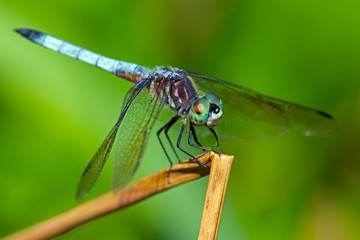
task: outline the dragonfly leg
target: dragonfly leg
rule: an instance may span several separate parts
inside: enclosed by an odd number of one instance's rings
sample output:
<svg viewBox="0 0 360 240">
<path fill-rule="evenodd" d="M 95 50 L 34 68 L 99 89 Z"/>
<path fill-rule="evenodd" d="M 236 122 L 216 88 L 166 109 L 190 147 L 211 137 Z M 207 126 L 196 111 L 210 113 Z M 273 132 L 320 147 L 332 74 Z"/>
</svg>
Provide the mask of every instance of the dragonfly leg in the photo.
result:
<svg viewBox="0 0 360 240">
<path fill-rule="evenodd" d="M 180 161 L 178 156 L 167 134 L 168 129 L 179 119 L 179 116 L 175 116 L 167 123 L 157 131 L 157 136 L 161 146 L 170 164 L 170 169 L 173 164 L 164 146 L 160 137 L 161 132 L 165 130 L 165 134 L 169 142 L 171 147 L 179 161 Z"/>
<path fill-rule="evenodd" d="M 176 157 L 179 163 L 180 161 L 181 163 L 181 161 L 175 149 L 171 140 L 168 135 L 168 131 L 173 125 L 176 121 L 177 120 L 181 117 L 177 116 L 173 118 L 175 119 L 172 123 L 168 125 L 164 132 L 167 139 Z"/>
<path fill-rule="evenodd" d="M 217 135 L 214 129 L 210 128 L 208 129 L 214 134 L 216 141 L 216 147 L 224 154 L 226 153 L 219 147 L 219 143 Z"/>
<path fill-rule="evenodd" d="M 199 145 L 197 146 L 201 146 L 202 148 L 202 146 L 199 142 L 197 138 L 197 137 L 193 124 L 190 124 L 190 129 L 192 133 L 194 141 Z"/>
<path fill-rule="evenodd" d="M 179 135 L 177 142 L 177 146 L 180 151 L 181 149 L 181 151 L 197 161 L 201 166 L 206 167 L 208 166 L 206 166 L 200 162 L 201 161 L 189 153 L 185 150 L 180 147 L 181 140 L 185 125 L 186 125 L 186 118 L 185 118 L 182 124 Z"/>
<path fill-rule="evenodd" d="M 195 131 L 195 130 L 192 123 L 190 123 L 190 129 L 188 139 L 188 143 L 190 146 L 198 148 L 203 150 L 204 151 L 213 151 L 213 149 L 207 147 L 203 147 L 198 141 Z M 191 139 L 193 137 L 195 141 L 198 145 L 192 144 Z"/>
</svg>

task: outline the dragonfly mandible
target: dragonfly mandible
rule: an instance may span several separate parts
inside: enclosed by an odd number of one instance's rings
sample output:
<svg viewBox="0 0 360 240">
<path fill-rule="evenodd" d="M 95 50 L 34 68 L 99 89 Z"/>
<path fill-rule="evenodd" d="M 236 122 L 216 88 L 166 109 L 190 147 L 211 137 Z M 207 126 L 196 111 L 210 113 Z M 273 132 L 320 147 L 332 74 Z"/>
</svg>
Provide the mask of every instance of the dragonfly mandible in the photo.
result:
<svg viewBox="0 0 360 240">
<path fill-rule="evenodd" d="M 181 118 L 182 122 L 176 145 L 178 149 L 196 160 L 198 160 L 180 145 L 185 125 L 189 122 L 188 145 L 207 151 L 212 149 L 201 145 L 197 138 L 194 126 L 204 126 L 214 135 L 217 148 L 223 152 L 219 146 L 218 138 L 214 128 L 224 137 L 240 139 L 245 138 L 266 138 L 280 135 L 292 129 L 300 128 L 305 136 L 324 136 L 333 134 L 337 127 L 336 121 L 327 113 L 298 105 L 267 96 L 233 83 L 176 68 L 159 67 L 152 71 L 139 65 L 109 58 L 70 43 L 35 30 L 27 29 L 16 29 L 15 31 L 33 42 L 63 54 L 96 66 L 136 84 L 127 92 L 119 118 L 83 172 L 76 193 L 76 199 L 81 200 L 93 186 L 100 174 L 116 139 L 113 174 L 113 189 L 123 188 L 130 180 L 138 166 L 146 145 L 151 130 L 163 107 L 169 108 L 174 112 L 174 116 L 162 127 L 157 132 L 157 136 L 171 167 L 172 162 L 159 135 L 164 133 L 172 149 L 179 161 L 180 161 L 173 144 L 168 134 L 169 129 Z"/>
</svg>

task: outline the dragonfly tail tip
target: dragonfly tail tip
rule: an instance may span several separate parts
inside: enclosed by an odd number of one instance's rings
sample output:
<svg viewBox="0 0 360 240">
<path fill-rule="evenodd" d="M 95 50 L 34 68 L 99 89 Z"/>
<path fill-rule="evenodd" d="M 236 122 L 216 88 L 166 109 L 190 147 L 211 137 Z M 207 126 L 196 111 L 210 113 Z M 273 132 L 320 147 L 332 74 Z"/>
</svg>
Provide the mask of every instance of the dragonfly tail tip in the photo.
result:
<svg viewBox="0 0 360 240">
<path fill-rule="evenodd" d="M 24 35 L 28 35 L 30 31 L 29 29 L 16 28 L 15 30 L 14 28 L 14 31 L 24 36 Z"/>
<path fill-rule="evenodd" d="M 15 29 L 14 30 L 14 31 L 27 38 L 31 35 L 32 35 L 36 36 L 42 34 L 39 32 L 31 29 L 21 28 L 17 28 Z"/>
</svg>

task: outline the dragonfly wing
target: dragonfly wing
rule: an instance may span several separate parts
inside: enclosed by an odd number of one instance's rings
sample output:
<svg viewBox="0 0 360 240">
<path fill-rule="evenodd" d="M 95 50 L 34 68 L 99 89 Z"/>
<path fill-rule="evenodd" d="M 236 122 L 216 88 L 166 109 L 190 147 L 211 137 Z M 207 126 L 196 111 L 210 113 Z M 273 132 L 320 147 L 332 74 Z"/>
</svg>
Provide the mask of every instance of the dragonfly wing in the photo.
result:
<svg viewBox="0 0 360 240">
<path fill-rule="evenodd" d="M 125 186 L 134 174 L 139 164 L 142 155 L 146 146 L 149 134 L 163 106 L 163 101 L 162 96 L 160 93 L 160 89 L 161 91 L 163 86 L 158 88 L 158 93 L 150 94 L 148 90 L 144 88 L 138 95 L 129 108 L 120 127 L 116 142 L 113 172 L 113 189 L 116 190 Z"/>
<path fill-rule="evenodd" d="M 223 100 L 224 116 L 220 123 L 214 128 L 219 129 L 218 134 L 228 138 L 239 139 L 254 139 L 275 137 L 284 133 L 292 129 L 301 129 L 304 135 L 309 136 L 318 136 L 331 135 L 336 131 L 337 125 L 335 120 L 328 114 L 309 108 L 270 97 L 244 87 L 222 80 L 190 72 L 187 72 L 196 85 L 199 94 L 208 92 L 212 92 Z"/>
<path fill-rule="evenodd" d="M 112 148 L 112 146 L 117 135 L 118 130 L 122 123 L 125 118 L 127 112 L 136 98 L 139 96 L 142 91 L 147 91 L 143 87 L 147 84 L 143 81 L 136 85 L 128 91 L 122 109 L 119 119 L 97 151 L 85 169 L 81 177 L 76 193 L 76 198 L 78 201 L 85 197 L 96 181 L 99 176 L 108 157 Z"/>
<path fill-rule="evenodd" d="M 96 181 L 101 172 L 110 152 L 119 126 L 118 121 L 108 135 L 87 166 L 84 171 L 81 177 L 76 193 L 76 199 L 79 201 L 86 196 L 88 192 L 92 187 Z"/>
</svg>

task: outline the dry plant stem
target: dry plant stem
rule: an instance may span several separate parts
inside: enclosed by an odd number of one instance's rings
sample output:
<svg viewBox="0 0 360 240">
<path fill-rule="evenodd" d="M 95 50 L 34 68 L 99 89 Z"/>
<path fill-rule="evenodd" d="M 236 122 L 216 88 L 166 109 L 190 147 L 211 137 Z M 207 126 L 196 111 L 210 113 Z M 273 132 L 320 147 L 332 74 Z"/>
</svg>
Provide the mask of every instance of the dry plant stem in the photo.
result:
<svg viewBox="0 0 360 240">
<path fill-rule="evenodd" d="M 197 157 L 207 168 L 202 167 L 196 162 L 189 162 L 188 160 L 172 166 L 168 179 L 168 168 L 161 171 L 155 174 L 148 176 L 129 185 L 123 189 L 117 192 L 110 192 L 94 199 L 84 203 L 59 215 L 44 221 L 7 237 L 4 239 L 48 239 L 65 233 L 85 223 L 115 211 L 129 206 L 156 194 L 184 183 L 200 178 L 209 174 L 212 159 L 217 155 L 212 152 L 209 152 Z"/>
<path fill-rule="evenodd" d="M 233 156 L 221 155 L 217 155 L 212 158 L 212 163 L 208 185 L 204 206 L 203 214 L 198 239 L 207 239 L 217 239 L 225 196 L 232 163 L 233 159 Z"/>
</svg>

